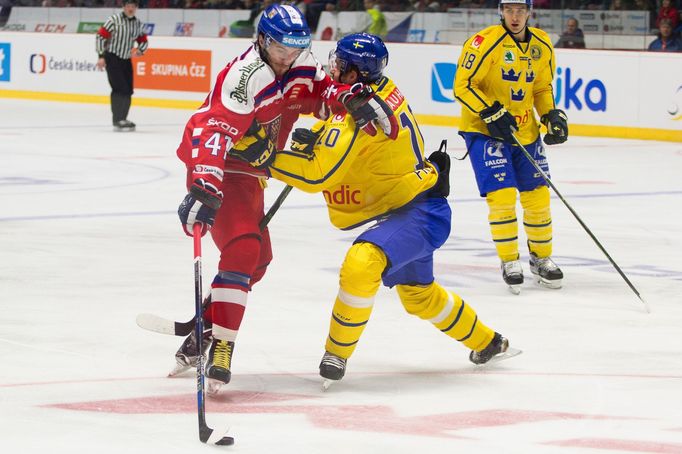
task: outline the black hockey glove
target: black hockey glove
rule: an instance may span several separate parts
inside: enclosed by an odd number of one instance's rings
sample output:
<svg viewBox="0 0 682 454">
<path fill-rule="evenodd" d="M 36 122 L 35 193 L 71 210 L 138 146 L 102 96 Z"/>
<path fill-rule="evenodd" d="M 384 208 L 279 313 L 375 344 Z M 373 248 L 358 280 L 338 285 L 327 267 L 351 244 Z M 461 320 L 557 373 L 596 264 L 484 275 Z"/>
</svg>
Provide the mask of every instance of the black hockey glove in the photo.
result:
<svg viewBox="0 0 682 454">
<path fill-rule="evenodd" d="M 513 134 L 518 131 L 518 127 L 514 118 L 504 107 L 499 101 L 495 101 L 492 106 L 484 109 L 479 113 L 480 118 L 485 122 L 489 132 L 492 137 L 499 138 L 509 143 L 514 144 L 516 143 L 514 139 Z"/>
<path fill-rule="evenodd" d="M 316 131 L 314 129 L 298 128 L 293 131 L 290 147 L 292 152 L 309 160 L 315 159 L 314 147 L 325 127 L 323 127 Z"/>
<path fill-rule="evenodd" d="M 232 148 L 229 153 L 232 156 L 247 162 L 257 169 L 264 169 L 271 165 L 276 156 L 276 146 L 268 136 L 264 128 L 255 120 L 246 133 Z"/>
<path fill-rule="evenodd" d="M 193 225 L 199 222 L 202 226 L 201 236 L 209 231 L 215 220 L 215 216 L 217 211 L 221 205 L 223 196 L 222 192 L 218 190 L 216 186 L 202 179 L 196 179 L 190 188 L 189 194 L 185 196 L 178 209 L 178 213 L 184 232 L 189 236 L 193 236 Z"/>
<path fill-rule="evenodd" d="M 448 197 L 450 190 L 449 175 L 451 162 L 448 154 L 447 153 L 447 140 L 442 140 L 439 150 L 435 151 L 428 157 L 428 161 L 435 165 L 438 169 L 438 180 L 430 192 L 433 195 L 438 195 L 444 197 Z"/>
<path fill-rule="evenodd" d="M 339 98 L 348 112 L 353 118 L 357 126 L 359 127 L 369 135 L 374 136 L 377 132 L 373 122 L 376 121 L 387 136 L 393 140 L 396 138 L 399 131 L 398 124 L 393 111 L 383 99 L 375 93 L 369 85 L 365 85 L 361 83 L 355 83 L 347 94 L 342 94 Z"/>
<path fill-rule="evenodd" d="M 542 116 L 541 121 L 547 128 L 547 133 L 543 139 L 544 143 L 548 145 L 560 144 L 565 142 L 568 137 L 568 127 L 566 114 L 561 109 L 554 109 Z"/>
</svg>

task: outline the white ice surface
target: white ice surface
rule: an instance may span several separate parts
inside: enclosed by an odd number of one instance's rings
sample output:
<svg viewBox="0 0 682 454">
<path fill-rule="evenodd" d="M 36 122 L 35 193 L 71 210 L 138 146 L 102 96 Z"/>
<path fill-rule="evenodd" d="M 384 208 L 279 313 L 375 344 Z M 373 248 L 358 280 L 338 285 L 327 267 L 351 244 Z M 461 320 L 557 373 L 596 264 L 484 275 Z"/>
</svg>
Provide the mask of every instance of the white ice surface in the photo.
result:
<svg viewBox="0 0 682 454">
<path fill-rule="evenodd" d="M 204 447 L 198 442 L 194 375 L 165 379 L 181 339 L 143 331 L 135 325 L 135 315 L 145 311 L 184 321 L 193 315 L 192 241 L 181 232 L 175 211 L 184 194 L 184 168 L 174 153 L 189 111 L 133 107 L 130 118 L 139 124 L 137 133 L 113 133 L 107 106 L 1 100 L 0 106 L 0 453 L 181 453 L 223 450 L 238 453 L 596 453 L 629 452 L 682 453 L 682 143 L 572 137 L 568 143 L 548 150 L 554 183 L 652 307 L 650 314 L 561 202 L 553 198 L 554 256 L 566 275 L 563 290 L 540 289 L 531 282 L 525 248 L 521 249 L 527 278 L 520 296 L 511 295 L 504 287 L 488 230 L 486 205 L 478 196 L 469 163 L 452 161 L 453 232 L 435 258 L 437 279 L 466 298 L 486 324 L 506 335 L 525 354 L 482 370 L 470 365 L 465 348 L 404 311 L 394 291 L 382 288 L 377 296 L 374 313 L 343 380 L 324 393 L 317 373 L 338 281 L 337 271 L 356 232 L 338 232 L 330 226 L 321 197 L 293 191 L 270 225 L 275 257 L 264 280 L 253 290 L 236 349 L 232 383 L 206 405 L 209 425 L 236 437 L 235 447 Z M 463 155 L 463 143 L 452 128 L 423 127 L 429 151 L 448 137 L 452 155 Z M 207 287 L 215 271 L 217 255 L 209 239 L 204 242 L 204 281 Z M 265 202 L 270 205 L 283 185 L 272 181 Z"/>
</svg>

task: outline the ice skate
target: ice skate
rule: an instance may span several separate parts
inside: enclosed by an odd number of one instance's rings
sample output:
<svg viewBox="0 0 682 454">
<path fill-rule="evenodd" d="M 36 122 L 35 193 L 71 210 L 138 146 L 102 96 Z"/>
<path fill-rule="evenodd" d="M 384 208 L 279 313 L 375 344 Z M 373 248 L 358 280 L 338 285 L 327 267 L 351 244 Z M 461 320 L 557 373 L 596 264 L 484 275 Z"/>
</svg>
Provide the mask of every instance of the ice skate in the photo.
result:
<svg viewBox="0 0 682 454">
<path fill-rule="evenodd" d="M 530 268 L 538 284 L 544 287 L 552 289 L 559 289 L 562 285 L 563 274 L 561 270 L 553 261 L 550 257 L 542 258 L 538 258 L 535 253 L 531 253 L 530 258 Z"/>
<path fill-rule="evenodd" d="M 197 348 L 195 332 L 193 330 L 190 335 L 186 337 L 182 344 L 175 354 L 176 364 L 172 370 L 168 373 L 168 377 L 173 377 L 183 373 L 193 367 L 196 367 L 197 363 Z M 212 338 L 212 332 L 210 328 L 204 331 L 202 343 L 202 354 L 205 354 L 211 344 Z"/>
<path fill-rule="evenodd" d="M 332 382 L 342 379 L 345 373 L 346 359 L 337 356 L 326 351 L 320 363 L 319 368 L 320 375 L 326 380 L 323 383 L 323 389 L 328 389 Z"/>
<path fill-rule="evenodd" d="M 521 286 L 524 281 L 523 269 L 519 260 L 512 260 L 514 261 L 501 262 L 502 278 L 509 287 L 510 292 L 516 295 L 520 294 Z"/>
<path fill-rule="evenodd" d="M 130 132 L 135 131 L 136 125 L 132 122 L 128 120 L 121 120 L 114 123 L 114 131 L 117 132 Z"/>
<path fill-rule="evenodd" d="M 234 348 L 234 342 L 227 341 L 219 339 L 213 339 L 209 352 L 205 372 L 207 379 L 207 392 L 210 394 L 216 394 L 224 384 L 230 383 L 231 373 L 230 369 L 232 356 Z"/>
<path fill-rule="evenodd" d="M 488 346 L 479 352 L 471 351 L 469 358 L 474 364 L 481 365 L 487 363 L 495 358 L 495 357 L 502 356 L 510 349 L 508 339 L 505 338 L 500 334 L 496 332 L 493 339 Z M 514 354 L 509 356 L 515 356 L 522 352 L 519 350 L 513 349 Z"/>
</svg>

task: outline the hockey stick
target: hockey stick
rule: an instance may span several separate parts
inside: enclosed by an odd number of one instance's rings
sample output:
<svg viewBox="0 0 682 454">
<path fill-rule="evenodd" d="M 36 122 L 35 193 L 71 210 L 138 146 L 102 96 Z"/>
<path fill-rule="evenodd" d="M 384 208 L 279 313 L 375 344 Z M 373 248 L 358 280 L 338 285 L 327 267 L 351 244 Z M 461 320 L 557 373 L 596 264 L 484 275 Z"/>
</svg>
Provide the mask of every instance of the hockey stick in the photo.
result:
<svg viewBox="0 0 682 454">
<path fill-rule="evenodd" d="M 269 209 L 260 222 L 259 225 L 260 230 L 263 231 L 267 226 L 271 220 L 293 188 L 291 185 L 286 185 L 283 190 L 282 190 L 273 204 Z"/>
<path fill-rule="evenodd" d="M 143 313 L 136 317 L 136 324 L 143 329 L 163 334 L 179 336 L 185 337 L 191 333 L 195 326 L 195 319 L 194 317 L 186 322 L 179 322 L 171 320 L 153 314 Z M 259 227 L 262 232 L 265 229 L 293 188 L 288 184 L 280 193 L 275 201 L 259 223 Z"/>
<path fill-rule="evenodd" d="M 515 135 L 511 134 L 514 140 L 525 156 L 539 173 L 544 180 L 560 199 L 598 247 L 604 254 L 612 265 L 643 304 L 646 312 L 651 313 L 647 303 L 642 297 L 639 292 L 621 269 L 612 258 L 603 246 L 571 206 L 565 199 L 556 187 L 551 181 L 549 177 L 537 163 L 531 155 L 520 142 Z"/>
<path fill-rule="evenodd" d="M 195 335 L 198 340 L 197 345 L 197 406 L 199 430 L 199 438 L 202 443 L 207 443 L 211 438 L 214 433 L 213 429 L 207 426 L 205 414 L 205 401 L 204 372 L 203 367 L 204 359 L 202 349 L 203 328 L 204 322 L 203 318 L 202 275 L 201 231 L 203 226 L 199 223 L 194 223 L 193 228 L 194 260 L 195 318 Z M 217 445 L 232 445 L 234 441 L 233 437 L 225 436 L 216 441 L 210 440 Z"/>
</svg>

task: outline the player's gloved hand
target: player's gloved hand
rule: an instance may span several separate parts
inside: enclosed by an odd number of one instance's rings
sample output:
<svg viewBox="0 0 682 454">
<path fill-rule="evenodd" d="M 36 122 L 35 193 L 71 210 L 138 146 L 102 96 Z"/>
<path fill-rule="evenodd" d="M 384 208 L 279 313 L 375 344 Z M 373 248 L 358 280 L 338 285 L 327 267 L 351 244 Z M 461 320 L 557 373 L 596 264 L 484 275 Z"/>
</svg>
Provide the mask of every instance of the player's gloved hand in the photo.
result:
<svg viewBox="0 0 682 454">
<path fill-rule="evenodd" d="M 276 146 L 268 136 L 264 128 L 255 120 L 244 135 L 231 149 L 230 155 L 242 160 L 248 162 L 254 167 L 260 169 L 267 168 L 274 160 L 276 156 Z"/>
<path fill-rule="evenodd" d="M 372 136 L 376 135 L 377 131 L 373 122 L 376 122 L 386 135 L 393 140 L 396 138 L 399 131 L 398 124 L 393 111 L 383 99 L 375 93 L 369 85 L 365 85 L 361 83 L 356 83 L 351 87 L 349 92 L 342 94 L 339 98 L 348 112 L 353 118 L 356 124 L 368 134 Z"/>
<path fill-rule="evenodd" d="M 437 194 L 446 197 L 449 195 L 450 190 L 449 175 L 451 163 L 449 155 L 447 153 L 447 140 L 444 139 L 441 143 L 439 150 L 435 151 L 428 156 L 428 161 L 437 166 L 438 170 L 438 180 L 430 192 L 433 194 Z"/>
<path fill-rule="evenodd" d="M 193 236 L 193 224 L 198 223 L 202 224 L 201 236 L 205 235 L 212 226 L 215 220 L 216 213 L 222 202 L 223 195 L 214 184 L 208 182 L 202 178 L 198 178 L 192 185 L 189 192 L 182 201 L 178 209 L 178 213 L 184 232 L 189 236 Z"/>
<path fill-rule="evenodd" d="M 292 152 L 308 159 L 311 160 L 315 157 L 314 151 L 314 147 L 323 131 L 324 131 L 324 123 L 322 123 L 322 127 L 314 128 L 310 129 L 300 128 L 295 129 L 293 133 L 290 147 Z"/>
<path fill-rule="evenodd" d="M 551 145 L 563 143 L 568 139 L 568 127 L 566 114 L 561 109 L 554 109 L 542 116 L 541 121 L 547 128 L 547 134 L 543 137 L 544 144 Z"/>
<path fill-rule="evenodd" d="M 514 139 L 513 134 L 518 131 L 518 127 L 514 118 L 499 101 L 495 101 L 492 106 L 484 109 L 479 113 L 479 115 L 486 125 L 491 136 L 496 138 L 500 138 L 509 143 L 515 144 L 517 142 Z"/>
</svg>

